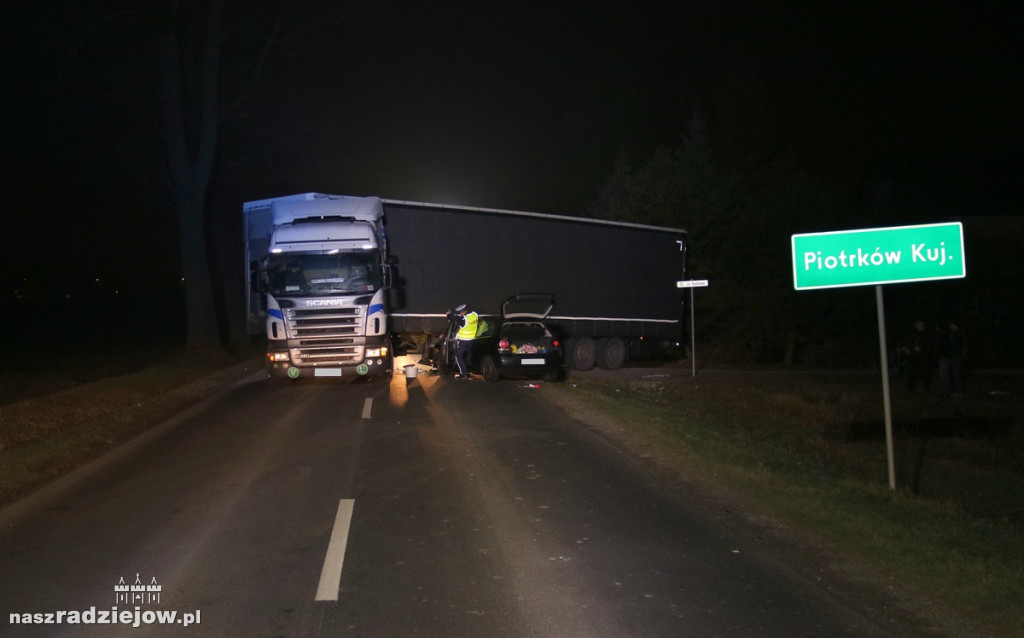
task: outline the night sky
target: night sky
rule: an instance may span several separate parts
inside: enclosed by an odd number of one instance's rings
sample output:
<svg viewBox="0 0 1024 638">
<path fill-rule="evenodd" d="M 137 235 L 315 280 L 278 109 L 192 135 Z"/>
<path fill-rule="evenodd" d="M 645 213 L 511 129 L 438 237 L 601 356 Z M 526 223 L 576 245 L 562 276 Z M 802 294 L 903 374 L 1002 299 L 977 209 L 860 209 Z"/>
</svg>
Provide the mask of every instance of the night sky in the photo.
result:
<svg viewBox="0 0 1024 638">
<path fill-rule="evenodd" d="M 969 185 L 969 214 L 1016 213 L 1022 133 L 1020 11 L 1004 3 L 856 2 L 761 3 L 726 0 L 703 2 L 447 2 L 432 3 L 378 2 L 229 2 L 222 74 L 223 123 L 214 198 L 218 206 L 237 212 L 242 201 L 308 190 L 583 215 L 620 155 L 640 166 L 659 145 L 677 145 L 695 109 L 708 118 L 713 136 L 731 111 L 764 112 L 766 125 L 798 141 L 807 169 L 852 191 L 878 163 L 910 156 L 940 166 L 946 177 Z M 110 278 L 126 270 L 165 281 L 177 272 L 177 240 L 161 145 L 160 103 L 153 2 L 6 3 L 2 18 L 4 98 L 2 179 L 6 205 L 2 248 L 5 296 L 24 270 L 76 272 Z"/>
</svg>

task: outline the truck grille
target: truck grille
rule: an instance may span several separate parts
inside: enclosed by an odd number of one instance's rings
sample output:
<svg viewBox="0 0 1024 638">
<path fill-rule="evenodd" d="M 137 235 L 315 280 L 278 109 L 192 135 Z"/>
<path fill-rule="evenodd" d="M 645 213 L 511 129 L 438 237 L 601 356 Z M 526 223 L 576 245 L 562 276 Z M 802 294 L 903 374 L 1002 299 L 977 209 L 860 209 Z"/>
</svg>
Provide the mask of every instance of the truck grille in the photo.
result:
<svg viewBox="0 0 1024 638">
<path fill-rule="evenodd" d="M 362 316 L 352 307 L 333 307 L 329 308 L 289 309 L 286 315 L 289 331 L 297 347 L 291 349 L 291 359 L 299 365 L 336 365 L 357 363 L 363 360 L 363 345 L 355 343 L 352 337 L 361 333 Z"/>
</svg>

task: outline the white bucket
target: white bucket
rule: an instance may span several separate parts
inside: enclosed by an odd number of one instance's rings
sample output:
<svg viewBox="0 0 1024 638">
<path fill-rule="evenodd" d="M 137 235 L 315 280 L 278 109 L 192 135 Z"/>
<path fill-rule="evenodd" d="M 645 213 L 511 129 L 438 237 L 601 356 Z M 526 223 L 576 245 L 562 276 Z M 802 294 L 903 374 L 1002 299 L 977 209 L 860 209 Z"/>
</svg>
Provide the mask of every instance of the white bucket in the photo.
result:
<svg viewBox="0 0 1024 638">
<path fill-rule="evenodd" d="M 417 365 L 413 364 L 404 365 L 405 375 L 407 379 L 413 379 L 417 378 L 418 372 Z"/>
</svg>

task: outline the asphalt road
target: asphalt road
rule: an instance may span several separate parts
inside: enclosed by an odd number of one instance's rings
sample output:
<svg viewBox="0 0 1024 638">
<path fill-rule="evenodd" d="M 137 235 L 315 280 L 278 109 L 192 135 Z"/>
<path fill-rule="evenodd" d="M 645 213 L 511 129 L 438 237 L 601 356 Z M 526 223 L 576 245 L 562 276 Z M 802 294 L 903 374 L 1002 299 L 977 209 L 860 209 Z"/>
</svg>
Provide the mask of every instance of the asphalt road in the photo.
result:
<svg viewBox="0 0 1024 638">
<path fill-rule="evenodd" d="M 391 383 L 310 384 L 279 388 L 253 378 L 209 400 L 100 462 L 0 514 L 0 636 L 269 636 L 608 637 L 882 636 L 888 633 L 716 521 L 542 397 L 545 387 L 529 388 L 526 381 L 454 381 L 423 375 L 412 381 L 397 373 Z"/>
</svg>

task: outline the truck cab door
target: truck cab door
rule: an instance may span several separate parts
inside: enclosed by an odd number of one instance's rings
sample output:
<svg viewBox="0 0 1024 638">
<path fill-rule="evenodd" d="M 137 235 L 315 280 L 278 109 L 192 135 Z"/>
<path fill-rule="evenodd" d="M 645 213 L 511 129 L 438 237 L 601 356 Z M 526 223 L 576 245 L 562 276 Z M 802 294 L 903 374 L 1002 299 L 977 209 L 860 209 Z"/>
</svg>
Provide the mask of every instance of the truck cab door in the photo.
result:
<svg viewBox="0 0 1024 638">
<path fill-rule="evenodd" d="M 254 260 L 249 262 L 249 284 L 247 289 L 248 313 L 248 327 L 251 334 L 263 332 L 266 328 L 267 306 L 266 295 L 268 288 L 268 281 L 266 269 L 259 261 Z"/>
</svg>

